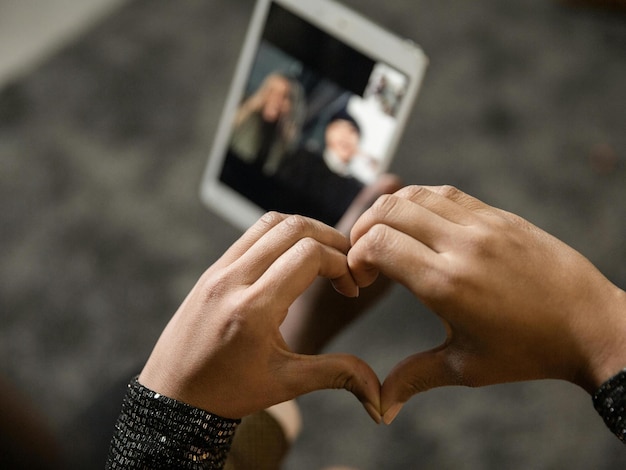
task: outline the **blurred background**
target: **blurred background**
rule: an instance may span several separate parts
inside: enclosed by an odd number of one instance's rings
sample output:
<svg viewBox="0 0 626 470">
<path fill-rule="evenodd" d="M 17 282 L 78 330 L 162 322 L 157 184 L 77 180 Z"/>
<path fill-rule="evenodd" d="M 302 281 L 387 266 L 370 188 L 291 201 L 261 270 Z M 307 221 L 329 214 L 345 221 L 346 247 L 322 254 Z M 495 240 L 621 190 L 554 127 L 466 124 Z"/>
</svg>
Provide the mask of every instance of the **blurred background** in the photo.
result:
<svg viewBox="0 0 626 470">
<path fill-rule="evenodd" d="M 252 0 L 0 0 L 0 376 L 39 412 L 72 468 L 102 468 L 125 384 L 140 368 L 165 324 L 200 274 L 240 235 L 236 229 L 202 206 L 198 197 L 200 179 L 253 6 Z M 626 287 L 626 16 L 622 10 L 546 0 L 440 0 L 344 0 L 346 4 L 421 45 L 431 60 L 424 84 L 392 169 L 410 183 L 452 184 L 496 206 L 518 213 L 581 251 L 621 288 Z M 349 393 L 319 392 L 300 398 L 305 427 L 284 468 L 312 470 L 339 463 L 363 469 L 624 469 L 626 457 L 623 445 L 605 429 L 587 394 L 570 384 L 546 381 L 475 389 L 445 388 L 416 395 L 390 427 L 374 425 Z M 400 286 L 390 296 L 331 344 L 329 350 L 352 352 L 369 361 L 382 379 L 399 358 L 441 342 L 444 333 L 435 318 Z"/>
</svg>

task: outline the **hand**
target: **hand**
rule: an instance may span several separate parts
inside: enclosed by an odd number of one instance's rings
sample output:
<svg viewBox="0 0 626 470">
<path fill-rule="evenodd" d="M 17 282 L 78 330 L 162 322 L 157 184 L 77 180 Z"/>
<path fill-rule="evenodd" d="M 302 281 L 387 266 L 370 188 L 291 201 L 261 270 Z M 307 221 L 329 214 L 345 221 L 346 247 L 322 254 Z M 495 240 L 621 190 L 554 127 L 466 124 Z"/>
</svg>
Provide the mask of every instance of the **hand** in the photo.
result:
<svg viewBox="0 0 626 470">
<path fill-rule="evenodd" d="M 590 262 L 577 252 L 518 216 L 493 208 L 451 187 L 407 187 L 390 196 L 383 196 L 356 223 L 351 233 L 353 246 L 348 255 L 349 266 L 359 286 L 367 286 L 381 272 L 404 285 L 439 315 L 447 330 L 446 342 L 435 349 L 410 356 L 396 366 L 384 381 L 381 392 L 381 409 L 388 424 L 412 395 L 431 388 L 448 385 L 480 386 L 504 382 L 548 378 L 569 380 L 591 391 L 626 365 L 626 294 L 608 281 Z"/>
<path fill-rule="evenodd" d="M 213 265 L 202 276 L 164 330 L 139 378 L 140 383 L 157 392 L 227 418 L 239 418 L 311 391 L 327 388 L 345 388 L 356 396 L 375 420 L 379 421 L 379 400 L 380 384 L 373 370 L 358 358 L 345 354 L 303 356 L 290 352 L 278 329 L 292 303 L 318 275 L 329 278 L 340 293 L 353 298 L 359 292 L 349 272 L 345 254 L 349 247 L 348 238 L 319 222 L 301 217 L 268 213 L 250 229 Z"/>
<path fill-rule="evenodd" d="M 339 296 L 325 279 L 318 278 L 294 303 L 281 327 L 281 331 L 287 343 L 294 352 L 305 354 L 318 354 L 329 341 L 387 293 L 391 283 L 381 275 L 374 285 L 361 291 L 358 298 Z M 373 183 L 363 188 L 335 227 L 347 236 L 356 221 L 372 204 L 381 195 L 395 192 L 403 186 L 397 176 L 389 174 L 383 174 Z"/>
</svg>

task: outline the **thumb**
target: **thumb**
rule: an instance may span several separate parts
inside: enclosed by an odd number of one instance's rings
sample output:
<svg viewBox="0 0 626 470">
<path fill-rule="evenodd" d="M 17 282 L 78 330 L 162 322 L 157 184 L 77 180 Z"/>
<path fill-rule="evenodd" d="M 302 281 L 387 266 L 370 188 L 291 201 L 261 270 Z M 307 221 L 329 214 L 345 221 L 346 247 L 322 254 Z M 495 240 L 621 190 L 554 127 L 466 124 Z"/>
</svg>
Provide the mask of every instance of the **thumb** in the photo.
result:
<svg viewBox="0 0 626 470">
<path fill-rule="evenodd" d="M 297 395 L 305 394 L 313 391 L 325 389 L 344 389 L 352 393 L 362 404 L 369 415 L 376 423 L 380 423 L 382 419 L 380 411 L 380 383 L 378 377 L 368 364 L 356 356 L 347 354 L 325 354 L 321 355 L 297 355 L 297 359 L 290 362 L 287 367 L 291 369 L 288 373 L 293 379 L 292 386 Z"/>
<path fill-rule="evenodd" d="M 397 364 L 386 377 L 381 388 L 381 407 L 382 419 L 385 424 L 390 424 L 396 417 L 403 406 L 413 395 L 430 389 L 447 385 L 452 385 L 456 383 L 454 376 L 444 355 L 445 345 L 436 349 L 411 355 Z"/>
</svg>

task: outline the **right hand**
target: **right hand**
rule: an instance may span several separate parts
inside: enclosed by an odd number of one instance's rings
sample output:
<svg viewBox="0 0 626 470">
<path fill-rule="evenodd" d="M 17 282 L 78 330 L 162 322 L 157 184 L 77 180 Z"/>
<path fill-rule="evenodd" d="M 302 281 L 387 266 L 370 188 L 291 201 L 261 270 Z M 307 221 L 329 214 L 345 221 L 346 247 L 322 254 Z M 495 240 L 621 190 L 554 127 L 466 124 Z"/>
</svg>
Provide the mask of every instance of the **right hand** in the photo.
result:
<svg viewBox="0 0 626 470">
<path fill-rule="evenodd" d="M 435 349 L 410 356 L 396 366 L 384 381 L 381 392 L 381 409 L 388 424 L 412 395 L 431 388 L 448 385 L 480 386 L 505 382 L 547 378 L 566 379 L 592 392 L 603 382 L 626 366 L 626 293 L 612 284 L 586 259 L 573 249 L 516 215 L 494 208 L 451 187 L 430 188 L 413 186 L 380 198 L 357 222 L 351 232 L 352 246 L 348 256 L 351 271 L 360 287 L 370 284 L 380 272 L 404 285 L 438 314 L 447 331 L 445 342 Z"/>
</svg>

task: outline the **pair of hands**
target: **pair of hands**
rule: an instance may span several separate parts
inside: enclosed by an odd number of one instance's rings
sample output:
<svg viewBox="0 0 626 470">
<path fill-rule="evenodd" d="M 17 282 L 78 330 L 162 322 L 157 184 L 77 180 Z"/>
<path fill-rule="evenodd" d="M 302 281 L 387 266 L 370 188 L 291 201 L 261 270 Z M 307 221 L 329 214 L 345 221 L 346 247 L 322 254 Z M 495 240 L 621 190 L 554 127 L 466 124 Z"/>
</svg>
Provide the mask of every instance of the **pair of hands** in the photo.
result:
<svg viewBox="0 0 626 470">
<path fill-rule="evenodd" d="M 404 403 L 414 394 L 443 385 L 479 386 L 503 382 L 548 378 L 566 379 L 590 391 L 626 365 L 626 294 L 612 284 L 580 254 L 519 217 L 487 205 L 455 189 L 411 186 L 381 197 L 356 221 L 348 238 L 339 231 L 307 218 L 268 213 L 252 227 L 204 274 L 168 324 L 138 380 L 157 392 L 228 418 L 238 418 L 311 391 L 328 388 L 345 388 L 354 394 L 376 422 L 392 422 Z M 376 374 L 365 362 L 349 354 L 300 355 L 291 351 L 279 329 L 292 305 L 319 276 L 327 277 L 339 293 L 351 298 L 375 281 L 380 273 L 406 287 L 437 314 L 447 329 L 446 341 L 437 348 L 408 357 L 393 368 L 381 386 Z"/>
</svg>

